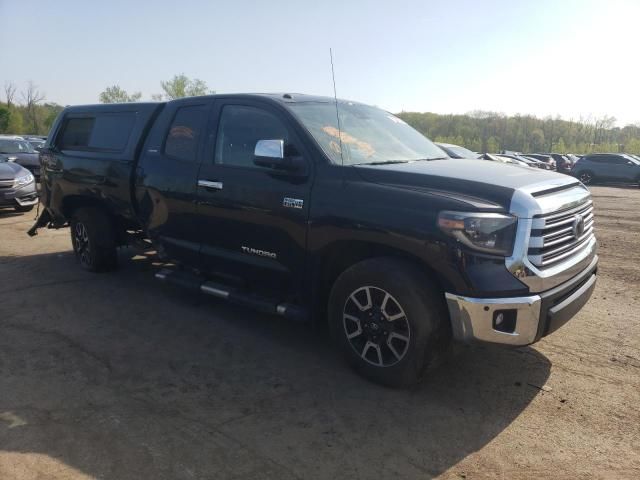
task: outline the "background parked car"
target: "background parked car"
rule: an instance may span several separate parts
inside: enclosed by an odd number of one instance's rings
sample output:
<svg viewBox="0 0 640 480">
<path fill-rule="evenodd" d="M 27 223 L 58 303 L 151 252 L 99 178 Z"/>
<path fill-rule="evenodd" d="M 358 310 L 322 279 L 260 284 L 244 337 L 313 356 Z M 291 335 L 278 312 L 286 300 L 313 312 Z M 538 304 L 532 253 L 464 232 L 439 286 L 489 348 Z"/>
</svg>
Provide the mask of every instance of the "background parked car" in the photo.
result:
<svg viewBox="0 0 640 480">
<path fill-rule="evenodd" d="M 554 153 L 545 153 L 542 155 L 546 155 L 552 158 L 555 162 L 556 166 L 556 170 L 561 173 L 569 174 L 571 171 L 575 162 L 571 160 L 568 156 L 564 154 Z"/>
<path fill-rule="evenodd" d="M 0 154 L 5 154 L 10 162 L 14 162 L 24 167 L 30 171 L 39 182 L 40 175 L 40 164 L 38 152 L 32 147 L 30 143 L 18 136 L 0 136 Z"/>
<path fill-rule="evenodd" d="M 539 154 L 536 153 L 532 154 L 526 154 L 527 157 L 533 158 L 545 163 L 546 164 L 550 167 L 549 170 L 556 170 L 556 163 L 554 159 L 550 156 L 546 154 Z"/>
<path fill-rule="evenodd" d="M 452 144 L 442 143 L 436 142 L 436 145 L 442 149 L 448 156 L 452 158 L 463 159 L 479 159 L 480 155 L 464 147 Z"/>
<path fill-rule="evenodd" d="M 24 139 L 25 140 L 29 143 L 30 143 L 33 148 L 38 151 L 44 146 L 46 142 L 46 138 L 42 138 L 38 136 L 25 136 Z"/>
<path fill-rule="evenodd" d="M 625 154 L 590 154 L 584 156 L 577 162 L 572 171 L 572 175 L 579 179 L 585 184 L 589 184 L 599 181 L 609 181 L 628 182 L 640 184 L 640 160 Z"/>
<path fill-rule="evenodd" d="M 524 156 L 519 154 L 509 153 L 500 154 L 500 156 L 509 158 L 527 166 L 535 168 L 547 169 L 546 164 L 535 159 Z"/>
<path fill-rule="evenodd" d="M 34 177 L 29 171 L 17 163 L 9 161 L 9 156 L 0 154 L 0 209 L 11 208 L 19 212 L 26 212 L 32 210 L 38 199 Z"/>
</svg>

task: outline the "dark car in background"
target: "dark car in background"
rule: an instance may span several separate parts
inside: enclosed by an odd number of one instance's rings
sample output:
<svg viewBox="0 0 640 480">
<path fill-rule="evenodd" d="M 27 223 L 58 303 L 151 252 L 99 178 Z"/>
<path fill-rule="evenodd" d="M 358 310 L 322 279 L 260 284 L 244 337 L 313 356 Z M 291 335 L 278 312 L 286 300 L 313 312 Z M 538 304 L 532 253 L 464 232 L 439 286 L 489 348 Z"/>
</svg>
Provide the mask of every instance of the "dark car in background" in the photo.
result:
<svg viewBox="0 0 640 480">
<path fill-rule="evenodd" d="M 0 209 L 12 208 L 16 211 L 21 212 L 26 212 L 32 210 L 34 206 L 38 201 L 38 195 L 36 189 L 35 180 L 33 176 L 28 170 L 16 163 L 10 161 L 7 155 L 0 155 Z"/>
<path fill-rule="evenodd" d="M 442 143 L 436 142 L 436 145 L 442 149 L 449 157 L 459 159 L 479 159 L 480 155 L 464 147 L 452 144 Z"/>
<path fill-rule="evenodd" d="M 626 182 L 640 184 L 640 160 L 630 155 L 624 154 L 588 154 L 579 159 L 572 171 L 572 175 L 587 185 L 599 181 L 603 181 Z"/>
<path fill-rule="evenodd" d="M 561 173 L 570 173 L 572 169 L 575 162 L 567 155 L 563 154 L 555 153 L 546 153 L 542 155 L 550 156 L 555 162 L 556 166 L 556 170 Z"/>
<path fill-rule="evenodd" d="M 22 166 L 31 172 L 38 182 L 40 175 L 40 167 L 39 154 L 30 143 L 18 136 L 0 136 L 0 154 L 7 155 L 9 162 L 14 162 Z"/>
</svg>

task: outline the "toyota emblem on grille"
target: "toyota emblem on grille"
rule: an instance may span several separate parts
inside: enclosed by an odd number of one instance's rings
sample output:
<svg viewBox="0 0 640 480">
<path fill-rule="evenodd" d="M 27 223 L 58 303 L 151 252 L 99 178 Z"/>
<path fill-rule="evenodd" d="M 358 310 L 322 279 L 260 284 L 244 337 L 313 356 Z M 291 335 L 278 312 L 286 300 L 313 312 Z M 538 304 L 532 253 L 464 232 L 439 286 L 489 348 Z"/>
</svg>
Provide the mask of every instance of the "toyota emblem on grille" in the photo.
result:
<svg viewBox="0 0 640 480">
<path fill-rule="evenodd" d="M 580 238 L 583 234 L 585 229 L 585 226 L 584 217 L 580 215 L 576 215 L 574 218 L 573 225 L 573 234 L 576 239 Z"/>
</svg>

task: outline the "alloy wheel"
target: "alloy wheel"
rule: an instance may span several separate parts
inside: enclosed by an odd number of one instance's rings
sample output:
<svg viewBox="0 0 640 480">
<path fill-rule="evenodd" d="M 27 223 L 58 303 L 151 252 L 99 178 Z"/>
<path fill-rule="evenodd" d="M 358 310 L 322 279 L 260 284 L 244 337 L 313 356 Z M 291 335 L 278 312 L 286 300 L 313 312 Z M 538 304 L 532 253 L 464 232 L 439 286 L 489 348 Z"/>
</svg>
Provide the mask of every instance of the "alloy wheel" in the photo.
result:
<svg viewBox="0 0 640 480">
<path fill-rule="evenodd" d="M 83 223 L 79 222 L 75 224 L 74 233 L 74 242 L 75 250 L 82 264 L 89 266 L 91 265 L 90 247 L 90 243 L 88 233 L 86 226 Z"/>
<path fill-rule="evenodd" d="M 381 288 L 370 286 L 364 286 L 351 293 L 345 303 L 343 311 L 343 323 L 345 334 L 352 348 L 363 360 L 377 367 L 388 367 L 394 365 L 404 358 L 409 348 L 411 335 L 411 329 L 406 315 L 400 303 L 388 292 Z"/>
<path fill-rule="evenodd" d="M 582 183 L 586 185 L 587 184 L 591 183 L 593 179 L 593 175 L 589 172 L 584 172 L 580 174 L 579 178 Z"/>
</svg>

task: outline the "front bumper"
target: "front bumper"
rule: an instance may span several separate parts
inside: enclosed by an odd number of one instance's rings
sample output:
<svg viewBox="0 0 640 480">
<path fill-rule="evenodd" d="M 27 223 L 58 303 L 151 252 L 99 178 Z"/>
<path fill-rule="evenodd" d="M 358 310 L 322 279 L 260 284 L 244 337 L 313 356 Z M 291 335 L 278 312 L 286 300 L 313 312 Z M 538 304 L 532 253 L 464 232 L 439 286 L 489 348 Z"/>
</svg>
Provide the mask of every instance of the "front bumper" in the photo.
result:
<svg viewBox="0 0 640 480">
<path fill-rule="evenodd" d="M 570 280 L 548 291 L 525 297 L 495 298 L 473 298 L 446 293 L 454 339 L 464 342 L 480 341 L 520 346 L 531 344 L 559 328 L 572 318 L 587 302 L 595 288 L 598 258 L 596 255 L 587 268 Z M 502 314 L 502 323 L 499 322 L 498 314 Z"/>
<path fill-rule="evenodd" d="M 0 208 L 34 205 L 38 203 L 38 195 L 34 182 L 23 187 L 18 188 L 0 189 Z"/>
</svg>

